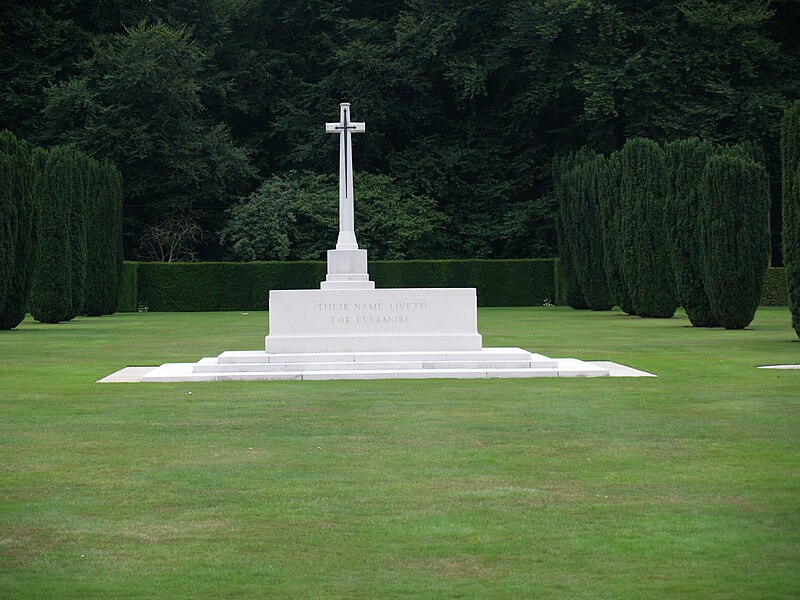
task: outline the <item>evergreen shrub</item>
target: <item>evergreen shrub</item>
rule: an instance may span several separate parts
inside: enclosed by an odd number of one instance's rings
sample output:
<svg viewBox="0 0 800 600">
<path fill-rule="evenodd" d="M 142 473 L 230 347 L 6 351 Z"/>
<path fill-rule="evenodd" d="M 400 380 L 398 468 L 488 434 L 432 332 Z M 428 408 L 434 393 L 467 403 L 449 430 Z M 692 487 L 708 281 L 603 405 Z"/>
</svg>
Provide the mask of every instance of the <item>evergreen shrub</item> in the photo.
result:
<svg viewBox="0 0 800 600">
<path fill-rule="evenodd" d="M 12 157 L 0 153 L 0 310 L 3 306 L 7 294 L 11 286 L 12 275 L 15 263 L 17 232 L 18 227 L 17 220 L 18 209 L 15 191 L 16 160 Z"/>
<path fill-rule="evenodd" d="M 72 268 L 72 247 L 70 243 L 71 206 L 74 192 L 73 185 L 74 167 L 71 148 L 56 147 L 40 155 L 38 162 L 43 165 L 35 186 L 36 196 L 41 199 L 41 231 L 39 247 L 39 264 L 32 289 L 29 309 L 35 319 L 45 323 L 56 323 L 73 317 Z"/>
<path fill-rule="evenodd" d="M 117 168 L 110 162 L 99 163 L 92 161 L 88 165 L 88 204 L 86 280 L 82 313 L 91 316 L 96 316 L 113 313 L 116 309 L 122 272 L 122 228 L 121 217 L 122 191 L 121 176 Z"/>
<path fill-rule="evenodd" d="M 587 309 L 589 306 L 583 294 L 574 265 L 574 253 L 573 246 L 577 242 L 572 231 L 573 213 L 573 208 L 576 202 L 575 197 L 577 192 L 572 181 L 572 171 L 576 164 L 593 155 L 592 151 L 583 147 L 577 154 L 570 153 L 566 156 L 558 156 L 553 160 L 552 170 L 554 185 L 554 194 L 558 209 L 556 215 L 556 225 L 561 271 L 566 283 L 565 299 L 569 306 L 576 309 Z"/>
<path fill-rule="evenodd" d="M 678 299 L 692 325 L 700 327 L 716 327 L 720 324 L 715 317 L 704 284 L 704 271 L 701 256 L 700 222 L 701 184 L 706 162 L 715 153 L 712 143 L 695 138 L 690 138 L 669 143 L 666 148 L 669 167 L 669 202 L 665 215 L 672 265 L 675 275 Z"/>
<path fill-rule="evenodd" d="M 638 315 L 645 317 L 669 318 L 673 316 L 678 304 L 664 218 L 668 196 L 668 177 L 665 153 L 654 141 L 643 138 L 630 138 L 620 152 L 621 172 L 620 201 L 622 210 L 621 221 L 621 269 L 630 297 L 632 307 Z"/>
<path fill-rule="evenodd" d="M 117 301 L 115 308 L 116 312 L 135 312 L 139 309 L 138 298 L 138 262 L 123 262 L 122 272 L 119 289 L 116 295 Z"/>
<path fill-rule="evenodd" d="M 703 174 L 701 206 L 701 241 L 705 288 L 715 317 L 725 329 L 740 329 L 746 327 L 753 319 L 761 297 L 761 290 L 769 259 L 770 241 L 768 224 L 769 204 L 769 184 L 765 168 L 753 161 L 728 153 L 714 156 L 708 160 Z"/>
<path fill-rule="evenodd" d="M 276 283 L 272 288 L 256 289 L 255 280 L 269 284 L 278 278 L 255 275 L 258 270 L 277 272 L 284 263 L 299 268 L 304 274 L 300 277 L 286 277 L 284 281 L 292 281 L 292 285 L 316 288 L 325 275 L 325 263 L 320 261 L 288 263 L 273 262 L 223 263 L 210 263 L 221 265 L 240 265 L 237 272 L 241 279 L 236 285 L 235 293 L 222 296 L 228 304 L 165 298 L 171 288 L 189 296 L 200 294 L 203 287 L 210 284 L 212 276 L 204 273 L 206 263 L 143 263 L 126 261 L 123 267 L 117 312 L 134 312 L 140 309 L 178 311 L 189 310 L 189 304 L 205 311 L 230 310 L 264 310 L 269 289 L 289 289 Z M 477 282 L 479 302 L 481 306 L 538 306 L 546 304 L 566 305 L 565 294 L 565 282 L 558 259 L 524 259 L 520 260 L 480 260 L 482 272 L 493 271 L 495 265 L 507 273 L 496 277 L 491 283 Z M 439 261 L 370 261 L 370 275 L 379 288 L 390 287 L 434 287 L 446 285 L 462 286 L 466 283 L 447 275 L 450 271 L 445 260 Z M 761 305 L 767 306 L 786 306 L 788 301 L 785 286 L 784 268 L 770 268 L 766 274 Z M 157 276 L 149 278 L 144 285 L 150 286 L 150 292 L 143 292 L 143 298 L 149 298 L 148 302 L 139 301 L 139 286 L 138 275 L 140 268 L 159 272 Z M 183 265 L 193 265 L 192 274 L 199 277 L 197 284 L 192 284 L 190 276 L 181 279 L 180 285 L 169 283 L 175 269 L 182 270 Z M 242 296 L 242 301 L 235 301 L 236 292 Z M 501 282 L 504 287 L 496 287 Z"/>
<path fill-rule="evenodd" d="M 562 184 L 568 191 L 564 194 L 562 207 L 565 215 L 564 231 L 569 238 L 569 248 L 574 277 L 588 308 L 595 310 L 610 310 L 614 304 L 611 298 L 605 271 L 602 224 L 600 204 L 600 187 L 604 184 L 606 161 L 603 156 L 591 154 L 582 157 L 564 178 Z"/>
<path fill-rule="evenodd" d="M 65 173 L 64 188 L 69 200 L 69 210 L 68 215 L 70 231 L 69 236 L 69 241 L 71 248 L 71 309 L 66 320 L 70 320 L 83 312 L 88 264 L 88 250 L 87 231 L 89 215 L 89 195 L 94 192 L 92 180 L 95 176 L 96 162 L 73 146 L 68 146 L 65 159 L 68 167 Z"/>
<path fill-rule="evenodd" d="M 795 101 L 785 112 L 781 127 L 782 196 L 783 246 L 783 254 L 792 320 L 792 324 L 798 336 L 800 336 L 800 101 Z"/>
<path fill-rule="evenodd" d="M 613 303 L 617 305 L 626 313 L 632 315 L 636 313 L 622 272 L 622 220 L 623 214 L 620 189 L 621 183 L 621 165 L 618 153 L 613 153 L 605 160 L 604 167 L 599 180 L 598 190 L 601 228 L 603 245 L 603 265 L 610 297 Z"/>
<path fill-rule="evenodd" d="M 36 172 L 32 150 L 26 142 L 19 140 L 9 131 L 0 132 L 0 160 L 2 164 L 0 176 L 0 330 L 12 329 L 22 321 L 26 313 L 33 276 L 36 270 L 38 249 L 39 215 L 38 202 L 34 192 Z"/>
<path fill-rule="evenodd" d="M 789 299 L 785 268 L 781 267 L 772 267 L 767 269 L 764 279 L 759 306 L 789 306 Z"/>
<path fill-rule="evenodd" d="M 267 309 L 268 292 L 272 289 L 315 289 L 326 276 L 326 264 L 320 260 L 299 262 L 196 263 L 126 263 L 118 310 L 185 311 L 261 310 Z M 480 306 L 520 306 L 539 305 L 556 302 L 555 259 L 524 259 L 520 260 L 443 260 L 371 261 L 369 267 L 371 277 L 379 288 L 396 287 L 476 287 Z"/>
</svg>

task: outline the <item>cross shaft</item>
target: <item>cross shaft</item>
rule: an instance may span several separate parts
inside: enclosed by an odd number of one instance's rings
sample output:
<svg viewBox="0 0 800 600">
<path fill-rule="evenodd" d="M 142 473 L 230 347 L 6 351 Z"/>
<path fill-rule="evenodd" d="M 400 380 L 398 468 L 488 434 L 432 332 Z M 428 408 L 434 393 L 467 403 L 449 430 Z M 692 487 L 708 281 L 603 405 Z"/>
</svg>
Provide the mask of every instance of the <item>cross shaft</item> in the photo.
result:
<svg viewBox="0 0 800 600">
<path fill-rule="evenodd" d="M 359 249 L 354 232 L 353 178 L 351 133 L 361 133 L 365 131 L 365 122 L 350 122 L 350 103 L 340 103 L 340 121 L 336 123 L 326 123 L 326 132 L 340 134 L 340 156 L 339 209 L 339 234 L 336 249 Z"/>
</svg>

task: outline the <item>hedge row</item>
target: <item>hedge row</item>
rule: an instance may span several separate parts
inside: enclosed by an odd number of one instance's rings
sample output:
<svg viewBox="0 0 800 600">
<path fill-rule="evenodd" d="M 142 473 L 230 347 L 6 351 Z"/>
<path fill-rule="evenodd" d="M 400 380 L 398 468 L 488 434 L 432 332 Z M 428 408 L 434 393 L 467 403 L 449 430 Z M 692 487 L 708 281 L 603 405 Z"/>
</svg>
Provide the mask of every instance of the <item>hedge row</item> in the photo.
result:
<svg viewBox="0 0 800 600">
<path fill-rule="evenodd" d="M 267 307 L 268 291 L 272 289 L 316 289 L 326 275 L 326 263 L 321 261 L 297 262 L 195 263 L 126 263 L 118 310 L 186 311 L 262 310 Z M 379 288 L 400 287 L 477 287 L 479 306 L 525 306 L 557 303 L 556 288 L 558 281 L 555 259 L 528 259 L 524 260 L 449 260 L 371 261 L 369 268 L 371 277 Z"/>
<path fill-rule="evenodd" d="M 760 303 L 761 306 L 789 306 L 789 298 L 785 268 L 780 268 L 768 268 L 765 274 Z"/>
<path fill-rule="evenodd" d="M 132 312 L 138 310 L 181 311 L 265 310 L 269 289 L 316 289 L 325 276 L 326 266 L 324 262 L 303 262 L 189 263 L 125 263 L 117 311 Z M 566 304 L 566 282 L 557 259 L 530 259 L 526 260 L 376 261 L 370 263 L 370 273 L 378 288 L 401 287 L 476 287 L 480 306 L 539 306 L 545 304 Z M 787 306 L 788 300 L 784 268 L 769 268 L 765 276 L 761 306 Z"/>
</svg>

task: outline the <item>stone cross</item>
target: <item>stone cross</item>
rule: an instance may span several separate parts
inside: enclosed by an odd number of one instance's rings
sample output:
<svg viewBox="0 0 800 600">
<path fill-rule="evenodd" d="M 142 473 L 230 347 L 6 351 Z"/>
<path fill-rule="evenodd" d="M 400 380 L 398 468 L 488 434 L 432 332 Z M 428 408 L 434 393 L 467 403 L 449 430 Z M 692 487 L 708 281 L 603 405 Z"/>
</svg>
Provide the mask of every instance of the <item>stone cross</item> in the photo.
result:
<svg viewBox="0 0 800 600">
<path fill-rule="evenodd" d="M 340 122 L 325 123 L 327 133 L 336 133 L 340 135 L 340 151 L 339 172 L 340 176 L 339 189 L 339 234 L 336 246 L 336 250 L 354 250 L 358 248 L 354 230 L 353 177 L 352 158 L 351 133 L 361 133 L 365 131 L 365 122 L 350 122 L 350 103 L 340 103 Z"/>
</svg>

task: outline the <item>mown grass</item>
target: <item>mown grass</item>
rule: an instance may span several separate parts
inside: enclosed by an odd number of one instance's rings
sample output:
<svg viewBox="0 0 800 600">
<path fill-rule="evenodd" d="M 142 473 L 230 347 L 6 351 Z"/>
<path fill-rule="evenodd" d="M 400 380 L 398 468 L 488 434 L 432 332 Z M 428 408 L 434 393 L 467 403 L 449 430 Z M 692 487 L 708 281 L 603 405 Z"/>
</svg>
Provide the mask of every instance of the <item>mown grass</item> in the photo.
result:
<svg viewBox="0 0 800 600">
<path fill-rule="evenodd" d="M 758 371 L 756 364 L 800 363 L 800 349 L 785 309 L 762 309 L 748 331 L 701 330 L 688 327 L 687 319 L 653 320 L 556 308 L 482 309 L 480 325 L 487 346 L 515 345 L 550 355 L 616 361 L 659 374 L 657 379 L 426 380 L 331 382 L 234 382 L 195 384 L 93 384 L 97 379 L 124 366 L 193 360 L 229 349 L 259 349 L 266 331 L 266 313 L 122 314 L 47 327 L 26 321 L 17 331 L 0 333 L 0 598 L 564 598 L 783 598 L 800 596 L 800 371 Z"/>
</svg>

